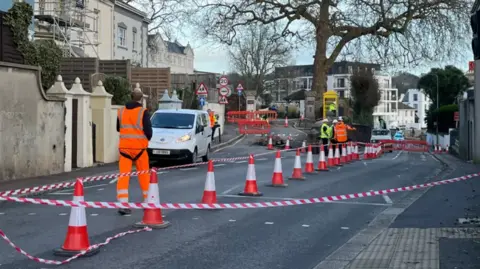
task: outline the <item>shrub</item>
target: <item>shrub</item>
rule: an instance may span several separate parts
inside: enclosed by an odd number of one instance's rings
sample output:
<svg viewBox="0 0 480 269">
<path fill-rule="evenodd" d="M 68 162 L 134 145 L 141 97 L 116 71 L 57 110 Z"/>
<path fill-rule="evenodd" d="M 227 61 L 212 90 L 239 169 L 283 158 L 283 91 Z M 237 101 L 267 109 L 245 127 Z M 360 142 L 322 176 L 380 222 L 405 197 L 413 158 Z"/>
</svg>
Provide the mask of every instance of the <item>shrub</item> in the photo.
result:
<svg viewBox="0 0 480 269">
<path fill-rule="evenodd" d="M 125 78 L 117 76 L 108 76 L 103 83 L 105 90 L 109 93 L 113 95 L 112 100 L 112 104 L 117 105 L 123 105 L 131 99 L 131 93 L 132 91 L 130 87 L 129 81 Z"/>
<path fill-rule="evenodd" d="M 458 111 L 458 104 L 453 104 L 441 106 L 438 110 L 432 104 L 426 114 L 427 114 L 425 120 L 427 124 L 427 130 L 430 132 L 435 132 L 436 130 L 434 123 L 437 119 L 438 115 L 438 131 L 444 133 L 448 133 L 449 128 L 455 128 L 454 112 Z"/>
<path fill-rule="evenodd" d="M 39 40 L 32 42 L 29 40 L 28 33 L 28 29 L 31 25 L 33 14 L 33 8 L 28 3 L 22 2 L 16 2 L 8 11 L 5 17 L 5 24 L 9 26 L 13 33 L 13 40 L 17 47 L 24 57 L 25 61 L 25 64 L 39 66 L 42 68 L 41 74 L 42 86 L 44 90 L 49 89 L 54 83 L 59 70 L 61 60 L 63 55 L 61 50 L 53 40 Z"/>
</svg>

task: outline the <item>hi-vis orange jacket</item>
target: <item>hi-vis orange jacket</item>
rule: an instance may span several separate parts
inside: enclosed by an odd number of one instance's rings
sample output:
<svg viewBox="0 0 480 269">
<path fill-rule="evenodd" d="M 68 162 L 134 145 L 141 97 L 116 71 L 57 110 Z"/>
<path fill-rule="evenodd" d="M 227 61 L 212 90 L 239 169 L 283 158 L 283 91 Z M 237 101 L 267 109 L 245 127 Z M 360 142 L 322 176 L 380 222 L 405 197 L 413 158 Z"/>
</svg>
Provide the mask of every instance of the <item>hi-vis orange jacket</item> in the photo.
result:
<svg viewBox="0 0 480 269">
<path fill-rule="evenodd" d="M 209 115 L 210 123 L 210 127 L 212 127 L 213 128 L 215 124 L 216 118 L 215 120 L 215 115 L 213 111 L 210 111 Z"/>
<path fill-rule="evenodd" d="M 347 141 L 347 126 L 342 122 L 337 123 L 334 128 L 335 129 L 334 134 L 335 132 L 335 138 L 337 142 L 342 143 Z"/>
<path fill-rule="evenodd" d="M 151 138 L 152 134 L 152 130 L 150 121 L 148 113 L 145 108 L 142 107 L 141 104 L 134 102 L 130 102 L 126 104 L 126 106 L 121 108 L 118 112 L 117 130 L 118 130 L 120 135 L 119 140 L 119 149 L 146 149 L 148 146 L 148 142 Z"/>
</svg>

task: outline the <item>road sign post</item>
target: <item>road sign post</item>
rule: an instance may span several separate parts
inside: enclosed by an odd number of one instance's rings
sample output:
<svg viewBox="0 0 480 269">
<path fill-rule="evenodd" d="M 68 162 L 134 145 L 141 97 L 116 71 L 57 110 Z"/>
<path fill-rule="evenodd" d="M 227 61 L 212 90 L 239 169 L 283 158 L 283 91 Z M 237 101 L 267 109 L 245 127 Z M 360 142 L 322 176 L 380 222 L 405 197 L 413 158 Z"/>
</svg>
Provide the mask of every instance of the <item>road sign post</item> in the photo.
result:
<svg viewBox="0 0 480 269">
<path fill-rule="evenodd" d="M 222 86 L 227 86 L 229 84 L 229 80 L 228 80 L 227 76 L 223 75 L 224 76 L 221 76 L 219 80 L 219 84 Z"/>
<path fill-rule="evenodd" d="M 240 83 L 239 83 L 236 89 L 237 90 L 238 98 L 238 111 L 240 111 L 240 99 L 242 95 L 242 91 L 244 90 L 243 85 Z"/>
</svg>

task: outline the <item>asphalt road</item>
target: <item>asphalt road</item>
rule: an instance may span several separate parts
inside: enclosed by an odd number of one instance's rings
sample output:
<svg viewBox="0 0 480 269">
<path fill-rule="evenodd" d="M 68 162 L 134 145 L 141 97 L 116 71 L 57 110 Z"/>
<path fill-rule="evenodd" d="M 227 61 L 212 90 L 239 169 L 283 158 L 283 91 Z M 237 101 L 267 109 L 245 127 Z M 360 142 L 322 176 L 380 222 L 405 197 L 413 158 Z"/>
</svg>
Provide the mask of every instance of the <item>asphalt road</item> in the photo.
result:
<svg viewBox="0 0 480 269">
<path fill-rule="evenodd" d="M 403 199 L 408 193 L 399 193 L 383 197 L 379 196 L 339 202 L 266 209 L 202 210 L 164 210 L 165 219 L 173 224 L 167 229 L 128 235 L 102 248 L 100 253 L 93 257 L 83 258 L 59 267 L 76 269 L 103 268 L 159 268 L 196 268 L 200 269 L 247 268 L 285 268 L 308 269 L 312 268 L 367 225 L 379 212 Z M 264 196 L 259 198 L 248 198 L 235 196 L 243 189 L 247 167 L 247 161 L 216 164 L 215 171 L 216 186 L 219 202 L 225 203 L 280 200 L 291 198 L 308 198 L 390 188 L 420 183 L 441 164 L 429 156 L 418 153 L 399 152 L 386 155 L 379 159 L 359 162 L 316 175 L 307 175 L 307 180 L 302 182 L 289 182 L 288 188 L 272 188 L 264 186 L 271 180 L 273 168 L 273 154 L 256 158 L 256 170 L 258 185 Z M 70 208 L 11 203 L 0 204 L 0 226 L 11 239 L 30 254 L 49 259 L 59 259 L 52 255 L 52 250 L 61 246 L 64 241 Z M 161 202 L 200 202 L 205 180 L 206 166 L 159 172 Z M 125 217 L 119 216 L 114 209 L 87 209 L 87 219 L 91 243 L 98 243 L 115 234 L 132 229 L 132 224 L 142 218 L 142 210 L 134 210 L 132 216 Z M 5 243 L 0 243 L 0 268 L 18 269 L 55 267 L 30 261 Z M 115 182 L 104 181 L 85 187 L 86 201 L 115 201 Z M 234 145 L 214 154 L 213 158 L 223 158 L 265 152 L 264 148 L 251 145 L 254 137 L 248 137 Z M 283 154 L 282 164 L 285 179 L 293 172 L 294 152 Z M 41 196 L 48 199 L 71 199 L 72 190 L 65 190 Z M 131 182 L 131 201 L 141 201 L 141 195 L 135 177 Z M 299 132 L 290 128 L 278 129 L 283 132 L 294 133 Z"/>
</svg>

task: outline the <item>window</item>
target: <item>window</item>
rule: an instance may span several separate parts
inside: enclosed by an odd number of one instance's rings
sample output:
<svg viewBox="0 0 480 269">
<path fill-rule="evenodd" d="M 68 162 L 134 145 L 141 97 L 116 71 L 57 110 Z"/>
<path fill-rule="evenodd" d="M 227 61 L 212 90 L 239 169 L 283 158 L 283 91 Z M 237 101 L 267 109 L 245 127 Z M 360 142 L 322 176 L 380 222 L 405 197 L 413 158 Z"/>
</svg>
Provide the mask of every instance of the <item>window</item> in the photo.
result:
<svg viewBox="0 0 480 269">
<path fill-rule="evenodd" d="M 418 101 L 418 95 L 417 94 L 413 94 L 413 101 Z"/>
<path fill-rule="evenodd" d="M 338 91 L 338 93 L 339 97 L 344 98 L 345 98 L 345 91 L 341 90 L 342 91 Z"/>
<path fill-rule="evenodd" d="M 179 129 L 191 129 L 193 126 L 194 118 L 194 114 L 168 113 L 161 113 L 155 113 L 151 119 L 152 127 L 156 128 Z"/>
<path fill-rule="evenodd" d="M 345 86 L 345 80 L 344 78 L 340 78 L 338 79 L 337 80 L 337 88 L 344 88 Z"/>
<path fill-rule="evenodd" d="M 375 74 L 375 68 L 371 68 L 372 75 L 373 74 Z"/>
<path fill-rule="evenodd" d="M 118 27 L 118 41 L 120 46 L 125 47 L 126 47 L 126 28 L 120 27 Z"/>
<path fill-rule="evenodd" d="M 353 73 L 353 67 L 352 66 L 348 66 L 348 73 L 351 74 Z"/>
<path fill-rule="evenodd" d="M 414 104 L 414 108 L 417 109 L 418 109 L 418 105 L 416 104 Z"/>
<path fill-rule="evenodd" d="M 133 28 L 132 35 L 132 50 L 135 51 L 136 51 L 136 46 L 137 32 L 136 28 Z"/>
<path fill-rule="evenodd" d="M 207 115 L 202 113 L 201 116 L 203 124 L 204 127 L 208 127 L 209 120 L 207 116 Z"/>
</svg>

